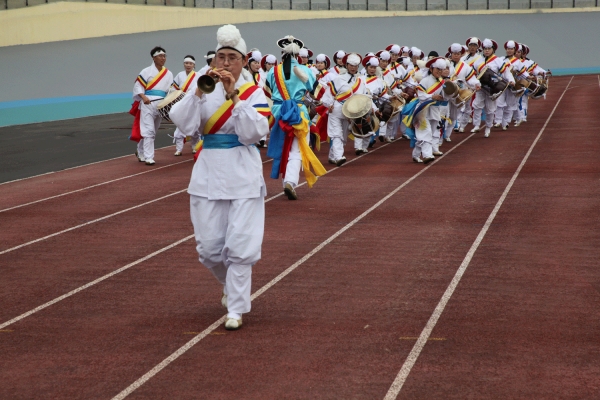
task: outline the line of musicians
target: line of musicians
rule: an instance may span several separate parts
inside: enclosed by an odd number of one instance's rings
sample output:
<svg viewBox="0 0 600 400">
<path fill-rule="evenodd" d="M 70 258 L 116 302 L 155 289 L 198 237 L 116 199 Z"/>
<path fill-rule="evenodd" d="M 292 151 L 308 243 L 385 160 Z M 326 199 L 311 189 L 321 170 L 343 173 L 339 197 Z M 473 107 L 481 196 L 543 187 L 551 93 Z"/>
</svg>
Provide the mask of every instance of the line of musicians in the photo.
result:
<svg viewBox="0 0 600 400">
<path fill-rule="evenodd" d="M 324 140 L 329 141 L 329 162 L 341 167 L 346 161 L 344 148 L 348 138 L 353 139 L 356 155 L 365 154 L 378 138 L 382 142 L 390 142 L 398 138 L 410 139 L 413 150 L 413 161 L 427 164 L 443 153 L 439 150 L 443 140 L 450 141 L 451 132 L 463 132 L 471 121 L 473 134 L 484 128 L 484 136 L 489 138 L 492 128 L 508 129 L 512 122 L 516 126 L 527 121 L 528 99 L 545 97 L 549 73 L 528 57 L 530 48 L 511 39 L 504 44 L 505 56 L 496 55 L 499 46 L 495 40 L 469 37 L 464 45 L 453 43 L 443 58 L 434 50 L 427 55 L 418 48 L 392 44 L 382 50 L 364 55 L 336 50 L 332 58 L 324 54 L 316 55 L 303 44 L 295 58 L 298 65 L 307 67 L 315 86 L 306 91 L 302 99 L 310 115 L 313 148 Z M 183 61 L 184 70 L 172 78 L 172 74 L 165 68 L 166 54 L 164 48 L 156 47 L 151 53 L 154 63 L 141 72 L 134 86 L 134 98 L 139 116 L 139 142 L 136 154 L 140 162 L 154 165 L 153 141 L 161 119 L 160 104 L 170 90 L 180 90 L 184 93 L 196 89 L 198 78 L 214 67 L 215 52 L 211 51 L 205 56 L 206 64 L 196 73 L 196 59 L 188 54 Z M 271 54 L 262 55 L 258 49 L 254 48 L 247 52 L 242 77 L 263 89 L 270 107 L 273 88 L 267 78 L 270 71 L 279 64 L 278 58 Z M 186 138 L 191 139 L 192 153 L 198 147 L 201 133 L 186 134 L 178 127 L 174 134 L 175 156 L 181 156 Z M 287 182 L 291 188 L 289 197 L 294 200 L 297 196 L 293 191 L 298 179 Z M 264 135 L 256 145 L 267 148 L 268 137 Z M 356 95 L 368 96 L 372 101 L 359 101 Z"/>
<path fill-rule="evenodd" d="M 329 162 L 341 166 L 345 163 L 344 144 L 352 137 L 356 155 L 366 153 L 378 140 L 389 142 L 401 137 L 410 139 L 413 162 L 427 164 L 443 153 L 439 151 L 444 139 L 449 141 L 452 130 L 463 132 L 471 117 L 474 125 L 472 132 L 478 132 L 485 115 L 485 138 L 489 136 L 494 123 L 506 130 L 513 120 L 517 126 L 527 119 L 527 98 L 543 97 L 548 85 L 532 77 L 545 77 L 549 74 L 528 58 L 529 48 L 512 40 L 505 43 L 506 57 L 496 57 L 497 43 L 489 39 L 468 38 L 465 46 L 453 43 L 444 58 L 432 51 L 427 56 L 417 47 L 389 45 L 386 49 L 364 55 L 336 51 L 332 61 L 326 54 L 318 54 L 312 62 L 313 53 L 297 38 L 288 35 L 276 42 L 281 49 L 281 59 L 269 54 L 264 56 L 256 49 L 248 49 L 240 31 L 232 24 L 218 29 L 216 50 L 207 54 L 205 66 L 196 73 L 196 59 L 191 54 L 184 58 L 184 71 L 175 76 L 165 67 L 167 51 L 159 46 L 151 50 L 152 65 L 141 71 L 134 84 L 132 114 L 135 118 L 130 139 L 138 142 L 136 157 L 147 165 L 154 165 L 154 137 L 163 118 L 172 121 L 177 127 L 175 134 L 176 156 L 181 155 L 185 138 L 191 138 L 196 158 L 188 188 L 191 215 L 199 258 L 222 286 L 221 305 L 227 309 L 224 328 L 237 331 L 242 325 L 242 315 L 251 310 L 251 278 L 253 266 L 260 260 L 264 233 L 266 188 L 259 147 L 268 146 L 267 155 L 273 159 L 271 177 L 282 180 L 284 193 L 290 201 L 297 199 L 296 187 L 302 170 L 310 188 L 326 171 L 314 153 L 323 141 L 329 140 Z"/>
</svg>

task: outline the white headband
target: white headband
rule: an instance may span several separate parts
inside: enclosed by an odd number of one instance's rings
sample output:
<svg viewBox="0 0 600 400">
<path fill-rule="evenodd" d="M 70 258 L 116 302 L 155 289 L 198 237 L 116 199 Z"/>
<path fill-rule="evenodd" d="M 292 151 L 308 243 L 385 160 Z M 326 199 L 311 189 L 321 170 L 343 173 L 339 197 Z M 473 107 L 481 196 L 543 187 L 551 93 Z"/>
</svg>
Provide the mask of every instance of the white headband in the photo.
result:
<svg viewBox="0 0 600 400">
<path fill-rule="evenodd" d="M 152 57 L 155 57 L 159 55 L 166 55 L 166 54 L 163 50 L 159 50 L 155 52 L 152 55 Z"/>
<path fill-rule="evenodd" d="M 215 54 L 211 54 L 203 57 L 208 60 L 214 58 L 215 56 Z"/>
<path fill-rule="evenodd" d="M 186 59 L 185 57 L 183 61 L 184 63 L 186 62 L 190 62 L 195 64 L 195 60 L 191 59 L 193 58 L 186 57 Z"/>
</svg>

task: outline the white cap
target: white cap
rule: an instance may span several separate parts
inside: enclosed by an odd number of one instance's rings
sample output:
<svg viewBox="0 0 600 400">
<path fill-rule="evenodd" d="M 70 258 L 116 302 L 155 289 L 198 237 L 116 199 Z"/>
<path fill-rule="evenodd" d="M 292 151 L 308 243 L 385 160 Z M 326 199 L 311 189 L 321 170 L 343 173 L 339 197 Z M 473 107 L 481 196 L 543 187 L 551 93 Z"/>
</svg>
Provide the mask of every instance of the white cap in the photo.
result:
<svg viewBox="0 0 600 400">
<path fill-rule="evenodd" d="M 303 49 L 300 49 L 299 54 L 300 57 L 307 58 L 309 57 L 308 52 L 309 51 L 305 48 L 301 48 Z"/>
<path fill-rule="evenodd" d="M 483 48 L 493 48 L 493 43 L 489 38 L 488 40 L 487 38 L 483 40 L 482 45 Z"/>
<path fill-rule="evenodd" d="M 516 44 L 513 40 L 509 40 L 506 44 L 506 47 L 509 48 L 514 48 L 512 49 L 516 48 Z"/>
<path fill-rule="evenodd" d="M 401 48 L 401 52 L 404 53 L 408 53 L 410 50 L 410 48 L 406 46 L 402 46 Z"/>
<path fill-rule="evenodd" d="M 367 65 L 369 66 L 373 66 L 375 67 L 379 66 L 379 59 L 376 57 L 372 57 L 367 61 Z"/>
<path fill-rule="evenodd" d="M 409 57 L 402 57 L 402 64 L 407 67 L 410 65 L 411 65 L 411 61 Z"/>
<path fill-rule="evenodd" d="M 318 54 L 316 58 L 316 62 L 326 62 L 326 60 L 327 58 L 325 54 Z"/>
<path fill-rule="evenodd" d="M 468 40 L 467 44 L 469 45 L 472 44 L 476 44 L 479 45 L 479 39 L 476 37 L 472 37 Z"/>
<path fill-rule="evenodd" d="M 415 56 L 420 57 L 422 53 L 423 52 L 419 49 L 415 47 L 411 47 L 411 51 L 413 56 Z"/>
<path fill-rule="evenodd" d="M 260 62 L 261 58 L 262 60 L 262 55 L 260 51 L 256 50 L 251 52 L 251 58 L 255 61 Z"/>
<path fill-rule="evenodd" d="M 380 59 L 387 61 L 390 60 L 391 57 L 389 52 L 387 51 L 382 51 L 380 54 Z"/>
<path fill-rule="evenodd" d="M 431 66 L 436 68 L 443 69 L 447 68 L 447 64 L 445 60 L 441 59 L 439 59 L 435 61 Z"/>
<path fill-rule="evenodd" d="M 265 60 L 267 63 L 274 64 L 277 62 L 277 58 L 274 55 L 270 54 L 268 54 Z"/>
<path fill-rule="evenodd" d="M 463 46 L 458 43 L 453 43 L 450 47 L 451 52 L 456 53 L 462 52 L 463 50 Z"/>
<path fill-rule="evenodd" d="M 391 52 L 389 53 L 400 54 L 400 46 L 398 45 L 392 45 L 389 51 Z"/>
<path fill-rule="evenodd" d="M 217 51 L 225 47 L 234 49 L 239 52 L 245 57 L 247 53 L 247 48 L 246 44 L 244 40 L 241 36 L 240 31 L 233 25 L 229 24 L 223 26 L 218 29 L 217 34 L 217 40 L 218 44 L 215 51 Z"/>
<path fill-rule="evenodd" d="M 344 51 L 341 50 L 335 53 L 335 57 L 339 59 L 343 58 L 346 54 Z"/>
<path fill-rule="evenodd" d="M 361 59 L 357 54 L 351 53 L 353 54 L 348 55 L 347 60 L 347 64 L 354 65 L 359 65 L 361 61 Z"/>
</svg>

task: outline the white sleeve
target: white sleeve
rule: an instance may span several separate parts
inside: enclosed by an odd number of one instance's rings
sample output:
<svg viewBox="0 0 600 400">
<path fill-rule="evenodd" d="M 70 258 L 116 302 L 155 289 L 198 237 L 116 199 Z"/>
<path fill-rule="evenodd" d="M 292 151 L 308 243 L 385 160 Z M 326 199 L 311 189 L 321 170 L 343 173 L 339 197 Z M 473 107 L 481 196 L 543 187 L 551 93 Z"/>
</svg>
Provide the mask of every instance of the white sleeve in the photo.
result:
<svg viewBox="0 0 600 400">
<path fill-rule="evenodd" d="M 269 133 L 269 123 L 267 117 L 259 113 L 253 104 L 267 104 L 266 97 L 261 89 L 254 93 L 248 101 L 239 101 L 234 107 L 232 111 L 232 119 L 234 117 L 235 131 L 238 136 L 240 143 L 248 146 L 258 142 Z"/>
<path fill-rule="evenodd" d="M 322 103 L 327 107 L 329 108 L 330 107 L 334 104 L 335 100 L 335 99 L 332 94 L 330 88 L 328 84 L 324 85 L 324 86 L 326 90 L 321 99 Z"/>
<path fill-rule="evenodd" d="M 192 136 L 199 128 L 201 124 L 201 108 L 206 100 L 206 94 L 201 97 L 196 96 L 194 92 L 190 92 L 184 96 L 184 98 L 173 106 L 169 112 L 170 118 L 180 131 L 186 136 Z"/>
<path fill-rule="evenodd" d="M 136 78 L 133 89 L 133 99 L 134 101 L 138 101 L 141 100 L 141 96 L 140 95 L 145 93 L 145 89 Z"/>
</svg>

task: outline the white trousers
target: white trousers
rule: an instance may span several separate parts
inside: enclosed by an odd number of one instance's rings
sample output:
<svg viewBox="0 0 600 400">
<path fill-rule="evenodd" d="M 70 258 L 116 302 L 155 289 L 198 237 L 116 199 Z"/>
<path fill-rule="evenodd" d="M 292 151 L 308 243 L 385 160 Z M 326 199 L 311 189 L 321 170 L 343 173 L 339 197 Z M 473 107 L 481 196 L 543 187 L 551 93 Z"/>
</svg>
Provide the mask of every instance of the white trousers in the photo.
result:
<svg viewBox="0 0 600 400">
<path fill-rule="evenodd" d="M 154 160 L 154 144 L 156 133 L 160 125 L 162 118 L 156 109 L 156 101 L 147 105 L 141 102 L 141 106 L 140 128 L 142 139 L 138 145 L 138 154 L 143 154 L 145 160 Z M 139 151 L 141 149 L 143 149 L 143 153 Z"/>
<path fill-rule="evenodd" d="M 458 116 L 459 127 L 464 129 L 468 124 L 470 117 L 471 119 L 471 114 L 473 110 L 471 104 L 473 101 L 474 103 L 474 98 L 479 94 L 477 93 L 476 93 L 471 100 L 467 101 L 460 113 L 459 118 Z"/>
<path fill-rule="evenodd" d="M 344 156 L 344 147 L 347 142 L 349 121 L 344 117 L 338 117 L 335 112 L 329 115 L 327 127 L 330 144 L 329 159 L 336 161 L 340 159 Z"/>
<path fill-rule="evenodd" d="M 482 110 L 485 110 L 486 119 L 485 123 L 486 127 L 490 128 L 493 126 L 494 114 L 496 110 L 496 103 L 491 99 L 489 94 L 486 91 L 482 90 L 477 93 L 477 97 L 475 99 L 473 103 L 473 123 L 474 127 L 480 127 L 481 123 Z"/>
<path fill-rule="evenodd" d="M 252 306 L 250 301 L 252 266 L 260 260 L 264 229 L 265 214 L 264 197 L 249 199 L 221 200 L 211 200 L 207 198 L 190 195 L 190 210 L 200 262 L 205 265 L 224 287 L 223 291 L 228 297 L 228 313 L 242 314 L 249 312 Z"/>
<path fill-rule="evenodd" d="M 302 159 L 301 154 L 299 149 L 298 138 L 294 137 L 292 144 L 289 154 L 285 174 L 283 180 L 283 187 L 287 183 L 291 184 L 293 188 L 298 185 L 301 168 Z M 307 134 L 306 140 L 309 141 L 309 137 Z"/>
<path fill-rule="evenodd" d="M 416 149 L 420 149 L 420 153 L 426 158 L 432 157 L 433 145 L 434 137 L 433 139 L 432 124 L 437 127 L 437 120 L 429 120 L 423 117 L 418 116 L 418 120 L 414 122 L 415 129 L 416 143 L 415 149 L 413 152 L 413 157 L 416 152 Z"/>
</svg>

